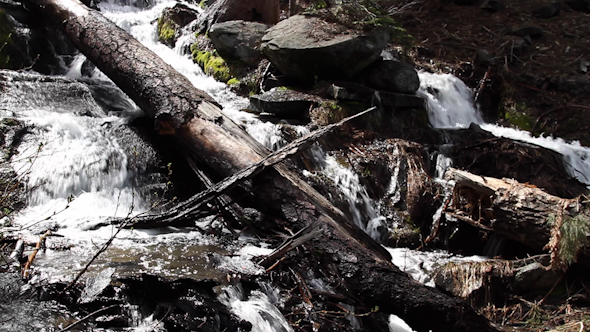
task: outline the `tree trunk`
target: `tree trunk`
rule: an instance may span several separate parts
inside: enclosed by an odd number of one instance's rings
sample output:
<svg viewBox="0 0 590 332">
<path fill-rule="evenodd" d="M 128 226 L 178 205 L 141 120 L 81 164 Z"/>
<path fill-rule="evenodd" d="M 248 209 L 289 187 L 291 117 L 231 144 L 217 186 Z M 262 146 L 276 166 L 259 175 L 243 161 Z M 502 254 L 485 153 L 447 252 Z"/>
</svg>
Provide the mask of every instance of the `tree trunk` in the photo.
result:
<svg viewBox="0 0 590 332">
<path fill-rule="evenodd" d="M 228 176 L 261 160 L 269 152 L 222 112 L 212 98 L 196 88 L 184 77 L 126 33 L 94 10 L 90 10 L 75 0 L 31 0 L 43 14 L 60 27 L 75 45 L 143 109 L 149 117 L 154 118 L 156 130 L 161 134 L 172 135 L 190 158 L 215 181 Z M 310 255 L 314 255 L 316 262 L 323 260 L 336 265 L 349 293 L 371 307 L 380 306 L 380 312 L 397 314 L 419 331 L 494 331 L 488 322 L 463 301 L 452 298 L 434 289 L 425 287 L 415 282 L 391 263 L 389 253 L 346 219 L 345 215 L 284 165 L 278 164 L 261 173 L 250 181 L 258 202 L 266 209 L 265 213 L 278 216 L 289 223 L 289 229 L 298 230 L 319 219 L 321 237 L 317 236 L 306 243 Z"/>
<path fill-rule="evenodd" d="M 552 254 L 552 267 L 565 268 L 575 260 L 580 250 L 584 253 L 584 248 L 588 240 L 590 225 L 588 214 L 581 198 L 566 199 L 551 195 L 532 185 L 520 183 L 511 179 L 499 179 L 471 174 L 465 171 L 450 168 L 446 173 L 445 177 L 456 182 L 453 197 L 453 202 L 447 208 L 445 212 L 450 215 L 480 228 L 495 232 L 502 236 L 526 245 L 537 251 L 549 250 Z M 587 257 L 582 257 L 581 263 L 588 263 Z"/>
<path fill-rule="evenodd" d="M 201 31 L 208 31 L 213 24 L 218 23 L 235 20 L 240 20 L 258 22 L 270 25 L 278 24 L 280 12 L 279 0 L 217 0 L 212 5 L 208 6 L 204 13 L 199 16 L 198 21 L 198 25 Z"/>
</svg>

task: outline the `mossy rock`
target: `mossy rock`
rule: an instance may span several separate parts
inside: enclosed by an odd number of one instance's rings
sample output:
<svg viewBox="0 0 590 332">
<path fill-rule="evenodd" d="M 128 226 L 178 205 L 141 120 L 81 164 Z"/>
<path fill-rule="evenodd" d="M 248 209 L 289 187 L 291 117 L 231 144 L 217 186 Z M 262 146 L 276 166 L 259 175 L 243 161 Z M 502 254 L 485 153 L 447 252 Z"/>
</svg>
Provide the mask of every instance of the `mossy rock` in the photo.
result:
<svg viewBox="0 0 590 332">
<path fill-rule="evenodd" d="M 164 17 L 159 17 L 157 25 L 158 38 L 160 42 L 174 48 L 177 37 L 177 32 L 178 26 L 171 19 Z"/>
<path fill-rule="evenodd" d="M 526 110 L 527 109 L 526 105 L 520 103 L 510 104 L 504 113 L 504 118 L 512 125 L 522 130 L 531 131 L 534 124 L 534 122 L 527 113 Z"/>
<path fill-rule="evenodd" d="M 5 69 L 21 69 L 24 65 L 25 56 L 18 45 L 16 31 L 11 18 L 3 9 L 0 9 L 0 68 Z"/>
<path fill-rule="evenodd" d="M 223 58 L 217 55 L 210 51 L 204 51 L 197 49 L 196 44 L 191 45 L 191 50 L 193 61 L 197 63 L 201 67 L 205 74 L 213 77 L 217 80 L 226 83 L 232 78 L 229 67 Z"/>
</svg>

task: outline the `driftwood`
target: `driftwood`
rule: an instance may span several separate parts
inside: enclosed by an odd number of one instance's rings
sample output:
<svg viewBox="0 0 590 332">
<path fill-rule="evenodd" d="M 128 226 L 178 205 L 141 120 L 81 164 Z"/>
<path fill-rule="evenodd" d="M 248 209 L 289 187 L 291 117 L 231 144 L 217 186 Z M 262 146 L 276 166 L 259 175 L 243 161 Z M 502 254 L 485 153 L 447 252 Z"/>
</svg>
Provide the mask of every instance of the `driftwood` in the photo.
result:
<svg viewBox="0 0 590 332">
<path fill-rule="evenodd" d="M 533 185 L 520 183 L 511 179 L 499 179 L 475 175 L 468 172 L 451 168 L 446 172 L 445 178 L 456 182 L 453 195 L 453 202 L 445 209 L 445 213 L 484 230 L 492 231 L 506 238 L 519 242 L 537 251 L 549 250 L 552 255 L 552 267 L 564 268 L 575 260 L 580 251 L 584 252 L 590 229 L 590 221 L 584 202 L 581 197 L 570 199 L 566 199 L 551 195 Z"/>
<path fill-rule="evenodd" d="M 165 135 L 172 135 L 187 156 L 214 181 L 230 176 L 262 160 L 269 152 L 222 112 L 214 101 L 204 92 L 193 87 L 188 80 L 126 33 L 95 11 L 87 8 L 75 0 L 31 0 L 29 4 L 38 9 L 44 17 L 50 18 L 91 61 L 129 96 L 153 119 L 156 132 Z M 298 230 L 315 221 L 320 221 L 320 235 L 305 243 L 311 253 L 335 266 L 348 292 L 369 307 L 380 306 L 380 312 L 396 314 L 418 331 L 494 331 L 486 319 L 479 315 L 465 302 L 448 296 L 436 290 L 418 284 L 391 263 L 389 254 L 367 235 L 349 222 L 345 215 L 283 164 L 279 163 L 255 176 L 250 182 L 260 211 L 286 221 L 291 229 Z M 340 259 L 341 252 L 355 257 L 354 264 Z M 425 315 L 432 318 L 425 321 Z"/>
<path fill-rule="evenodd" d="M 29 256 L 28 259 L 23 268 L 22 271 L 23 278 L 27 279 L 29 277 L 30 273 L 30 268 L 38 252 L 45 244 L 46 237 L 50 235 L 52 231 L 47 231 L 42 235 L 37 243 L 37 244 L 33 251 Z"/>
<path fill-rule="evenodd" d="M 545 291 L 547 295 L 562 279 L 563 275 L 561 271 L 545 270 L 550 260 L 550 255 L 539 255 L 516 260 L 510 260 L 494 259 L 483 261 L 459 262 L 447 263 L 435 272 L 433 278 L 437 287 L 466 300 L 477 306 L 484 306 L 490 304 L 504 305 L 506 300 L 506 294 L 530 295 L 532 293 L 536 294 L 540 291 Z"/>
</svg>

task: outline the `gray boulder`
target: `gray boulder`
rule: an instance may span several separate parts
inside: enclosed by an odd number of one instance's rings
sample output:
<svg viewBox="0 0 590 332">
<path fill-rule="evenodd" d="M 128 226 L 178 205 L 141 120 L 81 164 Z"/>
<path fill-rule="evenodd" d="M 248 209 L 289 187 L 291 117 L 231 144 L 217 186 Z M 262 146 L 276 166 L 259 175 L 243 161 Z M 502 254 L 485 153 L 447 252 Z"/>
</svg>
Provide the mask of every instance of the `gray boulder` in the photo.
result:
<svg viewBox="0 0 590 332">
<path fill-rule="evenodd" d="M 389 33 L 384 29 L 375 29 L 369 32 L 363 32 L 349 29 L 341 23 L 329 22 L 318 17 L 303 15 L 295 15 L 281 22 L 269 29 L 262 39 L 262 51 L 282 74 L 295 79 L 307 81 L 319 78 L 330 79 L 349 78 L 358 73 L 374 61 L 379 58 L 381 52 L 386 46 L 389 40 Z"/>
<path fill-rule="evenodd" d="M 310 108 L 314 103 L 312 96 L 297 91 L 286 89 L 276 88 L 261 94 L 250 96 L 250 103 L 254 111 L 261 113 L 267 113 L 275 115 L 277 117 L 287 119 L 296 119 L 305 118 Z"/>
<path fill-rule="evenodd" d="M 254 65 L 262 58 L 262 54 L 260 50 L 260 46 L 262 38 L 269 26 L 261 23 L 238 20 L 214 24 L 209 31 L 209 36 L 219 55 L 226 59 L 235 59 L 240 60 L 250 65 Z"/>
<path fill-rule="evenodd" d="M 363 80 L 366 85 L 373 88 L 381 90 L 405 93 L 414 93 L 418 90 L 420 83 L 418 75 L 415 69 L 411 65 L 395 60 L 383 60 L 375 63 L 367 68 L 363 73 Z"/>
</svg>

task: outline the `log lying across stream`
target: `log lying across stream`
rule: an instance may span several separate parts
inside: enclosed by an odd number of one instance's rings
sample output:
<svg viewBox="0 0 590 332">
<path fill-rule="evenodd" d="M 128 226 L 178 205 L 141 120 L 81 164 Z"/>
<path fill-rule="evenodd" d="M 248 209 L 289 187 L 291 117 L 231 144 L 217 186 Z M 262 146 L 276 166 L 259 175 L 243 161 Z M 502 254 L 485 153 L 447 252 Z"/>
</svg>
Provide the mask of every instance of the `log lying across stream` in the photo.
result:
<svg viewBox="0 0 590 332">
<path fill-rule="evenodd" d="M 37 8 L 41 16 L 50 18 L 91 61 L 139 105 L 154 122 L 155 130 L 162 135 L 171 135 L 189 160 L 215 182 L 227 177 L 262 160 L 269 152 L 222 112 L 216 102 L 204 92 L 194 87 L 187 79 L 125 32 L 96 11 L 89 9 L 76 0 L 32 0 L 28 3 Z M 242 186 L 256 193 L 256 199 L 264 209 L 264 213 L 286 221 L 291 229 L 299 230 L 319 220 L 317 236 L 305 243 L 309 252 L 319 256 L 317 261 L 333 262 L 345 288 L 351 296 L 361 301 L 368 307 L 379 307 L 380 312 L 398 315 L 418 331 L 494 331 L 486 319 L 476 313 L 466 302 L 448 296 L 437 290 L 420 285 L 392 264 L 388 252 L 348 221 L 344 214 L 283 164 L 277 164 L 258 175 Z"/>
<path fill-rule="evenodd" d="M 504 237 L 526 245 L 536 251 L 548 250 L 551 254 L 551 267 L 565 270 L 568 265 L 578 260 L 582 264 L 590 266 L 590 261 L 586 247 L 590 237 L 590 215 L 583 196 L 571 199 L 566 199 L 551 195 L 533 185 L 520 183 L 512 179 L 500 179 L 476 175 L 468 172 L 450 168 L 445 175 L 446 179 L 456 181 L 452 204 L 447 206 L 445 213 L 479 228 L 494 232 Z"/>
</svg>

